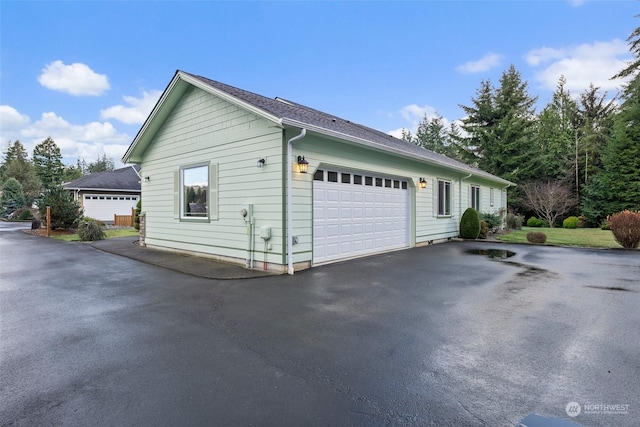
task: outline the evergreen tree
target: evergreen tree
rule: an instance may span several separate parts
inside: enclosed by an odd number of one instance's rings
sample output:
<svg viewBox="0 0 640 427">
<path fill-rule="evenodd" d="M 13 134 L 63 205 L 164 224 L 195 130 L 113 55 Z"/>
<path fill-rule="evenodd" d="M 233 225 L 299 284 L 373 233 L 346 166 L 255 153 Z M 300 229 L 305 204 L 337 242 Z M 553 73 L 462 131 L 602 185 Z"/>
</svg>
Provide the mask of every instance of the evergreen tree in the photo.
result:
<svg viewBox="0 0 640 427">
<path fill-rule="evenodd" d="M 6 217 L 17 209 L 25 207 L 26 205 L 23 188 L 19 181 L 14 178 L 9 178 L 2 187 L 2 195 L 0 198 L 0 214 L 2 217 Z"/>
<path fill-rule="evenodd" d="M 41 198 L 38 202 L 39 211 L 41 218 L 46 218 L 47 205 L 51 207 L 51 228 L 54 229 L 58 228 L 67 229 L 77 225 L 83 216 L 81 208 L 78 203 L 69 192 L 60 186 L 55 186 L 46 190 Z"/>
<path fill-rule="evenodd" d="M 62 156 L 59 148 L 52 139 L 49 137 L 34 148 L 33 159 L 36 173 L 42 182 L 44 189 L 50 189 L 62 183 L 64 172 L 64 166 L 62 162 Z"/>
<path fill-rule="evenodd" d="M 604 220 L 608 215 L 627 209 L 636 211 L 640 210 L 640 123 L 639 119 L 640 113 L 640 26 L 628 37 L 631 52 L 635 55 L 635 59 L 623 70 L 613 78 L 632 76 L 630 81 L 625 87 L 621 98 L 623 101 L 617 113 L 613 118 L 613 133 L 608 139 L 608 143 L 602 154 L 602 166 L 585 188 L 585 196 L 582 201 L 582 209 L 584 214 L 592 223 L 597 224 Z"/>
<path fill-rule="evenodd" d="M 93 173 L 109 171 L 113 171 L 115 167 L 115 164 L 113 159 L 107 157 L 104 153 L 101 158 L 99 157 L 96 161 L 89 164 L 86 168 L 86 173 Z"/>
<path fill-rule="evenodd" d="M 588 185 L 583 204 L 583 212 L 592 222 L 596 224 L 604 220 L 607 216 L 627 209 L 635 211 L 640 211 L 640 123 L 638 119 L 640 115 L 640 76 L 636 76 L 626 88 L 624 94 L 624 101 L 620 108 L 620 112 L 614 117 L 614 130 L 602 157 L 602 169 L 594 178 L 592 183 Z"/>
<path fill-rule="evenodd" d="M 538 116 L 537 127 L 537 141 L 540 151 L 541 175 L 539 179 L 553 181 L 573 181 L 573 149 L 577 130 L 576 121 L 579 113 L 577 103 L 573 100 L 569 91 L 565 90 L 566 79 L 561 76 L 551 102 L 547 104 Z"/>
<path fill-rule="evenodd" d="M 460 153 L 460 149 L 455 138 L 458 134 L 457 127 L 453 123 L 447 128 L 443 117 L 436 113 L 431 119 L 425 115 L 419 125 L 415 135 L 413 135 L 408 131 L 403 130 L 403 139 L 414 144 L 456 160 L 465 161 L 464 157 Z"/>
</svg>

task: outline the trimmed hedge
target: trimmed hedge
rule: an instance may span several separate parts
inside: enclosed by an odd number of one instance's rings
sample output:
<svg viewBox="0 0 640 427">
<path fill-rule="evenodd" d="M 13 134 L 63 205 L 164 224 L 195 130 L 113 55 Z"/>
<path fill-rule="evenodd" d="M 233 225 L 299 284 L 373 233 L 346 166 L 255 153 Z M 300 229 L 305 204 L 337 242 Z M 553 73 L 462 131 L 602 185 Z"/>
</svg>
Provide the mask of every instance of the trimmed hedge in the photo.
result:
<svg viewBox="0 0 640 427">
<path fill-rule="evenodd" d="M 527 240 L 532 243 L 537 243 L 542 244 L 546 243 L 547 237 L 545 233 L 541 232 L 528 232 L 526 235 Z"/>
<path fill-rule="evenodd" d="M 549 226 L 547 222 L 541 219 L 539 219 L 535 217 L 532 217 L 527 220 L 527 226 L 530 227 L 547 227 Z"/>
<path fill-rule="evenodd" d="M 579 224 L 579 218 L 575 216 L 570 216 L 563 221 L 563 228 L 570 229 L 574 229 L 578 228 Z"/>
<path fill-rule="evenodd" d="M 467 208 L 463 214 L 460 221 L 460 237 L 467 239 L 475 239 L 479 237 L 480 231 L 480 220 L 478 212 L 472 208 Z"/>
</svg>

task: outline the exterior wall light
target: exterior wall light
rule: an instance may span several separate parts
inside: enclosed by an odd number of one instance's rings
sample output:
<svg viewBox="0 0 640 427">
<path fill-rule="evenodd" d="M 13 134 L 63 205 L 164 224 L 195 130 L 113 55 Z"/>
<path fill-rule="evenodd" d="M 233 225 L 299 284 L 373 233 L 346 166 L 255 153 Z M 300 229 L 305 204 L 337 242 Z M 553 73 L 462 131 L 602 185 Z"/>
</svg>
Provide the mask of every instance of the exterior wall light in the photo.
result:
<svg viewBox="0 0 640 427">
<path fill-rule="evenodd" d="M 145 176 L 144 179 L 145 182 L 149 182 L 150 180 L 150 176 Z"/>
<path fill-rule="evenodd" d="M 266 162 L 267 161 L 263 158 L 260 158 L 257 162 L 257 168 L 263 168 Z"/>
<path fill-rule="evenodd" d="M 308 161 L 305 160 L 304 156 L 298 156 L 297 161 L 298 166 L 300 174 L 301 173 L 307 173 L 308 169 Z"/>
<path fill-rule="evenodd" d="M 427 187 L 427 182 L 424 177 L 423 179 L 422 177 L 420 178 L 419 179 L 419 187 L 424 189 L 425 188 Z"/>
</svg>

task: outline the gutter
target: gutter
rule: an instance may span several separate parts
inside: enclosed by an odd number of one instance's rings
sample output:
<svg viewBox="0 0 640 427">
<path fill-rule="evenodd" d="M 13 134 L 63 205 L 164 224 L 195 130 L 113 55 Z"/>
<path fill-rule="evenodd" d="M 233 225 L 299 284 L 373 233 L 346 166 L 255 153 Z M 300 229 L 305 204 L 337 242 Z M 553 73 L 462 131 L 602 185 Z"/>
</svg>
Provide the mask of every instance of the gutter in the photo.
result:
<svg viewBox="0 0 640 427">
<path fill-rule="evenodd" d="M 382 151 L 395 153 L 404 157 L 409 157 L 416 160 L 416 154 L 394 148 L 366 139 L 353 136 L 321 127 L 307 124 L 296 120 L 283 117 L 278 121 L 283 125 L 288 125 L 299 128 L 304 128 L 308 130 L 336 138 L 352 142 L 372 148 L 376 148 Z M 436 165 L 442 167 L 451 169 L 470 174 L 469 169 L 450 164 L 446 162 L 436 160 L 423 157 L 419 157 L 418 160 Z M 478 170 L 477 175 L 484 178 L 498 182 L 506 183 L 510 186 L 516 185 L 513 183 L 480 170 Z M 486 174 L 485 176 L 482 172 Z"/>
<path fill-rule="evenodd" d="M 292 144 L 295 142 L 300 140 L 306 136 L 307 129 L 303 126 L 300 134 L 290 139 L 287 144 L 287 159 L 286 157 L 287 165 L 287 249 L 288 271 L 289 276 L 294 274 L 293 261 L 293 246 L 292 223 L 292 163 L 293 165 L 292 156 Z"/>
</svg>

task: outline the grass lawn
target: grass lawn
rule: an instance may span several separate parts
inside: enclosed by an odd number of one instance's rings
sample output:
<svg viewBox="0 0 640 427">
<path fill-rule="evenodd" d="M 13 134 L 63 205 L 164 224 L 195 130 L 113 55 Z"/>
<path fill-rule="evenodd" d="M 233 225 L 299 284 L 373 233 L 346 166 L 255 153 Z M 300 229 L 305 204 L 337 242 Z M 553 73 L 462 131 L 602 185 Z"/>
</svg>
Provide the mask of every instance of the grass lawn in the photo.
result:
<svg viewBox="0 0 640 427">
<path fill-rule="evenodd" d="M 139 232 L 134 228 L 126 228 L 124 229 L 109 229 L 105 230 L 106 238 L 127 237 L 135 237 L 139 236 Z M 77 233 L 59 233 L 53 232 L 51 237 L 61 240 L 68 241 L 81 241 Z"/>
<path fill-rule="evenodd" d="M 575 229 L 553 228 L 545 228 L 523 227 L 522 230 L 517 230 L 497 237 L 498 240 L 517 243 L 528 243 L 526 236 L 527 232 L 532 231 L 544 232 L 547 236 L 547 240 L 546 244 L 565 246 L 595 247 L 604 248 L 621 248 L 622 246 L 616 242 L 611 231 L 594 228 L 581 228 Z"/>
</svg>

